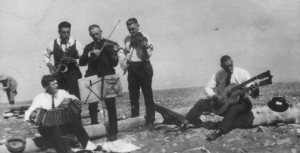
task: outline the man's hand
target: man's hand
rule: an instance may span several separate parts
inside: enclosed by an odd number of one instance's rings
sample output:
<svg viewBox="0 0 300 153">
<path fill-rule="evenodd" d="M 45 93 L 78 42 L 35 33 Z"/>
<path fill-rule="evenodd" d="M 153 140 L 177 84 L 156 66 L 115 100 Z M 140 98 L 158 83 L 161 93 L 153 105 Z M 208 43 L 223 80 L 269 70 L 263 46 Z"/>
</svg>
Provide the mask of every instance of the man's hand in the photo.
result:
<svg viewBox="0 0 300 153">
<path fill-rule="evenodd" d="M 50 70 L 51 73 L 55 73 L 56 71 L 55 65 L 54 67 L 49 61 L 47 64 L 47 65 Z"/>
<path fill-rule="evenodd" d="M 60 105 L 59 104 L 58 108 L 65 108 L 68 104 L 69 106 L 69 102 L 70 104 L 73 100 L 70 98 L 64 98 Z"/>
<path fill-rule="evenodd" d="M 2 88 L 4 92 L 8 89 L 8 87 L 4 87 Z"/>
<path fill-rule="evenodd" d="M 118 45 L 114 45 L 114 51 L 119 51 L 120 50 L 120 46 Z"/>
<path fill-rule="evenodd" d="M 90 57 L 95 57 L 93 58 L 100 56 L 101 50 L 97 49 L 95 49 L 89 52 Z"/>
<path fill-rule="evenodd" d="M 64 56 L 63 56 L 61 60 L 61 62 L 68 64 L 72 63 L 76 63 L 76 59 L 70 58 L 72 57 Z"/>
<path fill-rule="evenodd" d="M 258 97 L 259 95 L 259 87 L 257 83 L 255 82 L 254 84 L 250 86 L 250 92 L 251 90 L 250 96 L 254 98 Z"/>
</svg>

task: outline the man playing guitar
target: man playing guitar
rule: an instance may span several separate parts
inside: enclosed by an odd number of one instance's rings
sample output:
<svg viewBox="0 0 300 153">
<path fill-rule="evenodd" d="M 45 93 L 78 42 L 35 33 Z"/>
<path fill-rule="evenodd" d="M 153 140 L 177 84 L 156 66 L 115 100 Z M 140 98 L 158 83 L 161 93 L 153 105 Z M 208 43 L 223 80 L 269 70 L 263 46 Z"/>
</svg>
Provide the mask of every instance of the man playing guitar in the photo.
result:
<svg viewBox="0 0 300 153">
<path fill-rule="evenodd" d="M 192 108 L 188 113 L 186 117 L 189 122 L 190 123 L 196 126 L 200 126 L 202 122 L 199 118 L 203 112 L 213 112 L 216 114 L 224 117 L 220 125 L 219 129 L 212 133 L 206 136 L 207 141 L 212 141 L 220 136 L 229 132 L 234 128 L 233 123 L 237 116 L 247 113 L 251 111 L 252 107 L 251 101 L 249 99 L 249 95 L 254 98 L 258 97 L 259 93 L 259 88 L 257 84 L 252 84 L 254 85 L 249 84 L 245 85 L 250 89 L 250 95 L 248 91 L 239 95 L 237 102 L 232 104 L 228 105 L 224 111 L 220 113 L 216 113 L 219 108 L 222 108 L 223 104 L 226 103 L 226 97 L 219 95 L 216 89 L 229 86 L 232 82 L 238 85 L 243 83 L 250 79 L 250 75 L 248 71 L 244 69 L 237 67 L 233 67 L 233 61 L 229 55 L 223 55 L 220 60 L 222 69 L 218 71 L 213 75 L 211 79 L 207 84 L 205 88 L 205 91 L 208 96 L 208 99 L 200 99 Z"/>
</svg>

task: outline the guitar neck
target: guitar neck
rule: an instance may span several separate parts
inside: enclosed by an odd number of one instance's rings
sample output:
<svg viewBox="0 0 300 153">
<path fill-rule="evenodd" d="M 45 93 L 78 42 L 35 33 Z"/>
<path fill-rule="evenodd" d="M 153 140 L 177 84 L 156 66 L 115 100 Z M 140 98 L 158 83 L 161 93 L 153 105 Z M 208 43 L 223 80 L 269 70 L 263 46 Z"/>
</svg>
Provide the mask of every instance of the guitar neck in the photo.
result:
<svg viewBox="0 0 300 153">
<path fill-rule="evenodd" d="M 236 91 L 250 83 L 256 80 L 257 78 L 257 76 L 254 77 L 236 86 L 231 89 L 231 93 L 232 92 Z"/>
</svg>

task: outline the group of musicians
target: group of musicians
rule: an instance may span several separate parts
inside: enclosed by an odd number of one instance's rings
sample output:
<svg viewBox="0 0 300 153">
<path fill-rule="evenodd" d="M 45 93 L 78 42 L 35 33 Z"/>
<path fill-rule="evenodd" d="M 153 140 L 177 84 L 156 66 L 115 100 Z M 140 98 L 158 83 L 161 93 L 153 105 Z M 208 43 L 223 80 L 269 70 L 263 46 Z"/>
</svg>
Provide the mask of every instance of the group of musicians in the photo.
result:
<svg viewBox="0 0 300 153">
<path fill-rule="evenodd" d="M 94 24 L 88 27 L 89 35 L 94 40 L 82 49 L 81 43 L 70 36 L 71 24 L 67 22 L 61 22 L 58 27 L 59 38 L 50 42 L 48 47 L 43 54 L 43 59 L 53 74 L 45 75 L 42 79 L 42 85 L 46 91 L 35 98 L 31 106 L 25 116 L 25 120 L 30 120 L 30 115 L 36 108 L 41 107 L 44 109 L 54 109 L 67 99 L 77 100 L 80 99 L 78 84 L 77 80 L 82 77 L 79 66 L 88 66 L 85 77 L 96 75 L 99 77 L 115 74 L 115 67 L 119 64 L 124 71 L 128 73 L 128 85 L 131 107 L 131 117 L 136 117 L 140 115 L 139 106 L 140 87 L 145 98 L 146 114 L 146 128 L 150 131 L 154 129 L 155 111 L 152 88 L 152 83 L 153 71 L 150 59 L 153 49 L 149 36 L 139 30 L 139 24 L 136 18 L 131 18 L 127 20 L 126 25 L 130 35 L 126 36 L 124 41 L 125 45 L 125 49 L 121 49 L 117 43 L 102 37 L 102 30 L 99 25 Z M 217 102 L 224 103 L 224 98 L 216 94 L 213 89 L 219 86 L 227 86 L 231 83 L 240 84 L 251 78 L 247 70 L 233 66 L 233 61 L 229 55 L 223 55 L 220 60 L 222 69 L 216 72 L 208 83 L 205 89 L 209 99 L 200 99 L 189 112 L 186 117 L 190 124 L 197 126 L 201 126 L 202 122 L 199 117 L 203 112 L 211 111 Z M 229 106 L 226 111 L 219 115 L 224 116 L 219 129 L 207 136 L 207 140 L 211 141 L 233 129 L 233 123 L 236 117 L 251 110 L 252 106 L 247 93 L 240 96 L 238 103 Z M 72 123 L 72 127 L 61 126 L 57 125 L 53 127 L 39 128 L 41 135 L 52 140 L 56 140 L 67 131 L 72 131 L 84 148 L 100 149 L 89 141 L 86 133 L 81 124 L 81 119 L 80 117 Z M 108 113 L 109 118 L 108 139 L 110 141 L 117 140 L 117 131 L 118 133 L 116 106 L 115 98 L 108 98 L 104 100 Z M 91 124 L 98 124 L 97 114 L 98 102 L 89 103 L 88 107 L 91 119 Z M 66 152 L 67 147 L 64 147 L 62 140 L 55 142 L 55 147 L 58 152 Z M 257 84 L 251 85 L 250 95 L 255 98 L 259 95 L 259 89 Z M 50 61 L 52 54 L 54 57 L 54 66 Z"/>
<path fill-rule="evenodd" d="M 139 93 L 141 88 L 145 98 L 146 112 L 146 127 L 150 130 L 154 129 L 155 113 L 152 89 L 152 82 L 153 70 L 149 59 L 152 54 L 153 48 L 150 39 L 148 35 L 139 31 L 139 24 L 136 18 L 129 18 L 126 23 L 130 35 L 125 38 L 125 49 L 121 48 L 117 43 L 102 37 L 102 30 L 99 25 L 93 24 L 88 27 L 89 35 L 94 40 L 83 48 L 80 42 L 70 36 L 71 26 L 70 22 L 61 22 L 58 27 L 59 38 L 51 41 L 43 53 L 43 60 L 50 70 L 51 73 L 43 76 L 41 83 L 45 91 L 34 98 L 33 103 L 25 114 L 25 121 L 36 122 L 36 116 L 41 115 L 40 109 L 51 111 L 61 109 L 61 106 L 66 103 L 71 103 L 80 99 L 78 80 L 82 77 L 79 67 L 88 65 L 85 75 L 85 77 L 96 75 L 102 77 L 116 73 L 114 68 L 120 63 L 121 67 L 124 71 L 124 73 L 128 72 L 128 79 L 131 107 L 132 112 L 131 116 L 135 117 L 139 116 Z M 65 141 L 61 136 L 67 134 L 74 134 L 82 146 L 82 147 L 91 150 L 101 150 L 101 146 L 96 146 L 88 140 L 88 136 L 81 123 L 81 117 L 74 117 L 70 123 L 62 125 L 56 124 L 61 121 L 53 121 L 53 126 L 40 125 L 38 130 L 42 137 L 46 138 L 47 140 L 52 141 L 57 152 L 65 153 L 70 151 L 68 146 Z M 117 121 L 116 102 L 114 97 L 104 99 L 108 114 L 109 120 L 107 141 L 113 141 L 117 140 L 117 136 L 118 130 Z M 88 103 L 88 107 L 91 120 L 91 124 L 99 124 L 98 119 L 98 101 Z M 39 121 L 48 117 L 40 117 Z M 53 55 L 54 62 L 50 61 Z M 54 116 L 55 119 L 59 120 L 59 117 Z M 47 116 L 53 116 L 49 112 Z M 63 107 L 69 107 L 68 104 Z"/>
</svg>

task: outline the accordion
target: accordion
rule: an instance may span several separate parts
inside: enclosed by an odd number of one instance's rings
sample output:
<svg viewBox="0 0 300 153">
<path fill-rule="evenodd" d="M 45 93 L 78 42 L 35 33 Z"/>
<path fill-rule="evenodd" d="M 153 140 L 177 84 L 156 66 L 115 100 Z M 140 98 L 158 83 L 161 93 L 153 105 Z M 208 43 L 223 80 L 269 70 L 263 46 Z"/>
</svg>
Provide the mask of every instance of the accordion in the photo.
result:
<svg viewBox="0 0 300 153">
<path fill-rule="evenodd" d="M 32 121 L 36 125 L 44 127 L 50 127 L 66 125 L 71 123 L 74 119 L 78 119 L 80 117 L 81 113 L 81 105 L 80 101 L 74 100 L 67 105 L 63 108 L 59 107 L 61 108 L 48 109 L 38 108 L 33 111 L 30 115 L 30 121 Z"/>
</svg>

